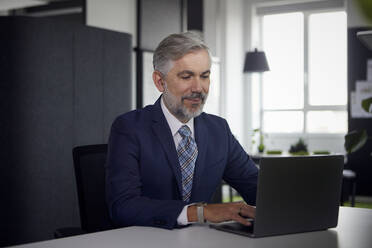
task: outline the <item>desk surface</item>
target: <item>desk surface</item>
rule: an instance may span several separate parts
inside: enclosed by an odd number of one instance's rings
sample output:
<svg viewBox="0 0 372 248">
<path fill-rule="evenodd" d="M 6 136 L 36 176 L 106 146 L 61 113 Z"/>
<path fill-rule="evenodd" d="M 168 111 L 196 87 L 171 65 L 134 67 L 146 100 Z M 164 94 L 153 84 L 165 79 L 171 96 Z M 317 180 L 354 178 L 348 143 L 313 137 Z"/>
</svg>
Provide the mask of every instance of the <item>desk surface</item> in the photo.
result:
<svg viewBox="0 0 372 248">
<path fill-rule="evenodd" d="M 46 241 L 17 246 L 24 248 L 36 247 L 40 248 L 47 247 L 74 247 L 81 248 L 85 247 L 93 248 L 97 247 L 114 248 L 123 248 L 128 247 L 135 248 L 152 247 L 150 248 L 178 247 L 176 248 L 209 247 L 213 248 L 222 247 L 236 247 L 263 248 L 282 247 L 288 248 L 293 247 L 330 248 L 339 247 L 344 248 L 348 247 L 357 248 L 372 248 L 372 210 L 356 208 L 341 207 L 340 210 L 338 227 L 323 231 L 259 238 L 251 238 L 234 234 L 219 231 L 212 229 L 207 226 L 201 226 L 197 225 L 181 229 L 169 230 L 147 227 L 130 227 L 101 232 L 66 238 L 55 240 Z"/>
</svg>

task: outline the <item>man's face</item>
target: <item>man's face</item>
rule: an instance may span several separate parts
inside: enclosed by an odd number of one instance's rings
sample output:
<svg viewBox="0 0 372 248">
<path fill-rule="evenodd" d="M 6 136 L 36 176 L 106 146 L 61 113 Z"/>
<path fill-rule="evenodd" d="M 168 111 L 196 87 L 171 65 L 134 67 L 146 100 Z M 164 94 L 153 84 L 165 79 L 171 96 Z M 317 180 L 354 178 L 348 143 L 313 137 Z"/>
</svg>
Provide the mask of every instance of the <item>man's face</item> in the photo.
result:
<svg viewBox="0 0 372 248">
<path fill-rule="evenodd" d="M 193 117 L 197 116 L 201 113 L 208 94 L 210 82 L 210 62 L 208 52 L 205 50 L 196 50 L 185 55 L 181 58 L 173 62 L 173 66 L 164 79 L 163 77 L 163 93 L 164 101 L 171 113 L 177 117 L 181 122 L 186 122 Z"/>
</svg>

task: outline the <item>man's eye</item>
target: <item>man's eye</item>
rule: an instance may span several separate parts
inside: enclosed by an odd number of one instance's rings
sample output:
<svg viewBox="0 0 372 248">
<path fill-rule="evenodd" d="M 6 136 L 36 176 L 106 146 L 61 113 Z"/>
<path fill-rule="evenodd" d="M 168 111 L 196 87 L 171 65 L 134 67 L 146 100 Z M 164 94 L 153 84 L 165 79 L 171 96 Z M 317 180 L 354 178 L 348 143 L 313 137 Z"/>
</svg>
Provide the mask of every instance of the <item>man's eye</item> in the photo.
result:
<svg viewBox="0 0 372 248">
<path fill-rule="evenodd" d="M 187 80 L 191 78 L 191 76 L 182 76 L 181 78 L 185 80 Z"/>
<path fill-rule="evenodd" d="M 207 75 L 202 75 L 201 78 L 206 79 L 208 79 L 210 75 L 209 74 Z"/>
</svg>

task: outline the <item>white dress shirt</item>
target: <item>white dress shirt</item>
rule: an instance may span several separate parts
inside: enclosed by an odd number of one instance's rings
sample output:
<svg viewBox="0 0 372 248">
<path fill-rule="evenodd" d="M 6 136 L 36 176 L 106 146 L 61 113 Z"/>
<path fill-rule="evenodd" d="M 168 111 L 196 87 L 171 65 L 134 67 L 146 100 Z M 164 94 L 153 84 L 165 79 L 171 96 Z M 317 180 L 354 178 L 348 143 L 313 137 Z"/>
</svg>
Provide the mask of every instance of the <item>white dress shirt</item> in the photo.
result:
<svg viewBox="0 0 372 248">
<path fill-rule="evenodd" d="M 191 118 L 187 123 L 183 123 L 178 120 L 174 115 L 170 113 L 164 102 L 163 97 L 161 99 L 161 105 L 162 111 L 164 115 L 171 130 L 172 135 L 174 140 L 175 146 L 177 150 L 177 148 L 182 139 L 181 135 L 177 132 L 183 125 L 187 125 L 190 129 L 192 138 L 195 139 L 194 132 L 194 118 Z M 180 214 L 177 219 L 177 223 L 180 225 L 185 225 L 189 224 L 187 217 L 187 207 L 193 204 L 190 204 L 185 206 Z"/>
</svg>

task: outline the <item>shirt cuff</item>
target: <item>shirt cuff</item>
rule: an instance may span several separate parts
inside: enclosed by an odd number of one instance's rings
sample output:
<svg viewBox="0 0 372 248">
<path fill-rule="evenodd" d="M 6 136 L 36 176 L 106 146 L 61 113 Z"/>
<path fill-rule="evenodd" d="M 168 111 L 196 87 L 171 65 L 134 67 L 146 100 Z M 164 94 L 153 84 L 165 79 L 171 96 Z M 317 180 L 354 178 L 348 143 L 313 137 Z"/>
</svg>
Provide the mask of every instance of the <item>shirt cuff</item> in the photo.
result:
<svg viewBox="0 0 372 248">
<path fill-rule="evenodd" d="M 188 204 L 190 205 L 185 205 L 177 219 L 178 226 L 179 225 L 187 225 L 192 223 L 196 223 L 194 222 L 189 222 L 187 218 L 187 210 L 188 206 L 195 205 L 193 204 Z"/>
</svg>

